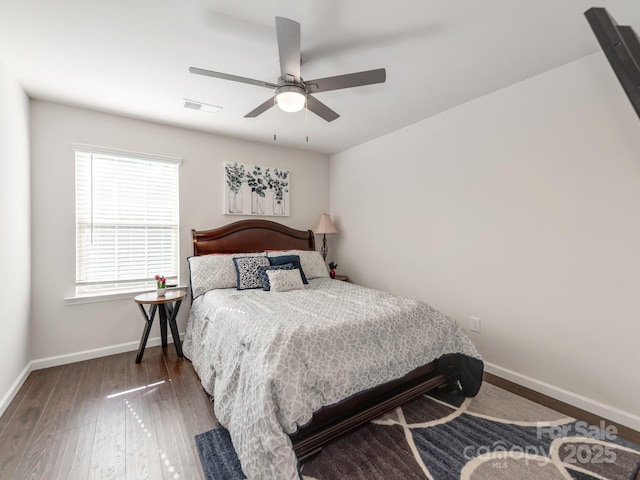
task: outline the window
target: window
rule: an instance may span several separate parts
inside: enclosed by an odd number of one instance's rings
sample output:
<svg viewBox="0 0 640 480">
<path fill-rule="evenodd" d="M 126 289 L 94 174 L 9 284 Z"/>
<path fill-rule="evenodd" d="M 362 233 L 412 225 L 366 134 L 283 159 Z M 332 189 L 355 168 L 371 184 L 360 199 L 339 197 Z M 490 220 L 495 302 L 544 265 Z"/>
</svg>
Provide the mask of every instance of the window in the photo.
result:
<svg viewBox="0 0 640 480">
<path fill-rule="evenodd" d="M 156 274 L 165 275 L 169 284 L 178 282 L 179 258 L 178 169 L 180 160 L 176 158 L 110 150 L 105 148 L 74 144 L 76 168 L 76 295 L 104 294 L 153 288 L 155 284 L 153 278 Z"/>
</svg>

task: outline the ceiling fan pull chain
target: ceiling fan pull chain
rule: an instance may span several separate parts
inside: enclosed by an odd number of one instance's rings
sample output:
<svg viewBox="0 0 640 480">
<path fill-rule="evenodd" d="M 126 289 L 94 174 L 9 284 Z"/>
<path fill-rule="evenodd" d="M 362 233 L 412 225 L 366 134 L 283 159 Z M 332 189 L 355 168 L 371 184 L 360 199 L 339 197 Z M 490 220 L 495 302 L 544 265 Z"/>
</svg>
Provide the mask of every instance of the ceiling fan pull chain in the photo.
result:
<svg viewBox="0 0 640 480">
<path fill-rule="evenodd" d="M 274 129 L 273 138 L 274 142 L 277 141 L 276 131 L 277 123 L 277 109 L 274 108 L 273 127 Z M 273 97 L 274 103 L 274 107 L 277 105 L 277 100 L 275 96 Z"/>
<path fill-rule="evenodd" d="M 305 97 L 305 123 L 306 137 L 306 141 L 308 144 L 308 138 L 309 140 L 308 133 L 308 115 L 307 100 Z"/>
</svg>

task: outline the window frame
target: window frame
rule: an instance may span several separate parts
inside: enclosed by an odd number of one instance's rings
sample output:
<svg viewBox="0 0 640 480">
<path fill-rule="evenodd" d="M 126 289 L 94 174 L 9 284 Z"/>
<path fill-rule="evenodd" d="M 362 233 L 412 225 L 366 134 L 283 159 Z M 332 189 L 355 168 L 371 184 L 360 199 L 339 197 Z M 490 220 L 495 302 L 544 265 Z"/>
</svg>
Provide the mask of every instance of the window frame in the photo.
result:
<svg viewBox="0 0 640 480">
<path fill-rule="evenodd" d="M 90 154 L 117 157 L 127 160 L 135 160 L 146 162 L 168 163 L 176 166 L 175 189 L 175 225 L 171 227 L 175 229 L 176 234 L 175 241 L 175 276 L 170 277 L 176 284 L 180 285 L 180 174 L 181 157 L 146 153 L 78 143 L 72 143 L 74 167 L 74 188 L 76 192 L 74 198 L 74 228 L 75 232 L 74 239 L 74 297 L 64 298 L 67 303 L 75 304 L 124 298 L 130 298 L 139 293 L 155 289 L 155 284 L 152 278 L 131 285 L 104 289 L 96 291 L 83 291 L 82 284 L 79 280 L 77 266 L 79 260 L 80 246 L 78 234 L 79 220 L 77 212 L 80 205 L 77 194 L 78 171 L 77 173 L 78 154 Z M 120 276 L 116 280 L 97 283 L 111 284 L 128 283 Z M 138 225 L 148 228 L 144 222 Z M 85 286 L 93 282 L 84 282 Z M 161 275 L 166 272 L 156 272 Z"/>
</svg>

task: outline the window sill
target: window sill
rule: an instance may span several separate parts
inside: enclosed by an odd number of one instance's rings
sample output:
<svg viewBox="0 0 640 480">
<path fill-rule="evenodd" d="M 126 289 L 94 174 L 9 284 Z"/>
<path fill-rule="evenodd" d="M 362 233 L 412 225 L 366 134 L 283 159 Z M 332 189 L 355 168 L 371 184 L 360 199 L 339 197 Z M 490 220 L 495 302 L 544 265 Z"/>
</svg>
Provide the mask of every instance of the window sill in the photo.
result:
<svg viewBox="0 0 640 480">
<path fill-rule="evenodd" d="M 125 291 L 97 294 L 80 295 L 71 297 L 65 297 L 64 300 L 65 304 L 70 305 L 76 305 L 102 302 L 119 300 L 124 299 L 132 299 L 139 294 L 155 291 L 145 287 L 144 289 Z M 188 290 L 188 286 L 178 286 L 176 287 L 168 287 L 167 290 Z"/>
</svg>

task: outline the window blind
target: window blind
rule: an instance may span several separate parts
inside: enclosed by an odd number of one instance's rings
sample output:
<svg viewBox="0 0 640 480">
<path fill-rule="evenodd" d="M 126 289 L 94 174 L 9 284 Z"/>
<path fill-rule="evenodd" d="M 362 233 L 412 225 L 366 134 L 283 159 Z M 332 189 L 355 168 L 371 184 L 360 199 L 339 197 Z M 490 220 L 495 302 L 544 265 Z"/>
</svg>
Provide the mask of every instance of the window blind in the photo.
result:
<svg viewBox="0 0 640 480">
<path fill-rule="evenodd" d="M 146 155 L 115 154 L 110 149 L 101 154 L 98 148 L 75 149 L 76 173 L 76 293 L 80 295 L 94 293 L 103 293 L 155 286 L 153 278 L 156 274 L 164 275 L 169 283 L 177 283 L 179 266 L 178 163 L 161 156 L 157 161 Z"/>
</svg>

